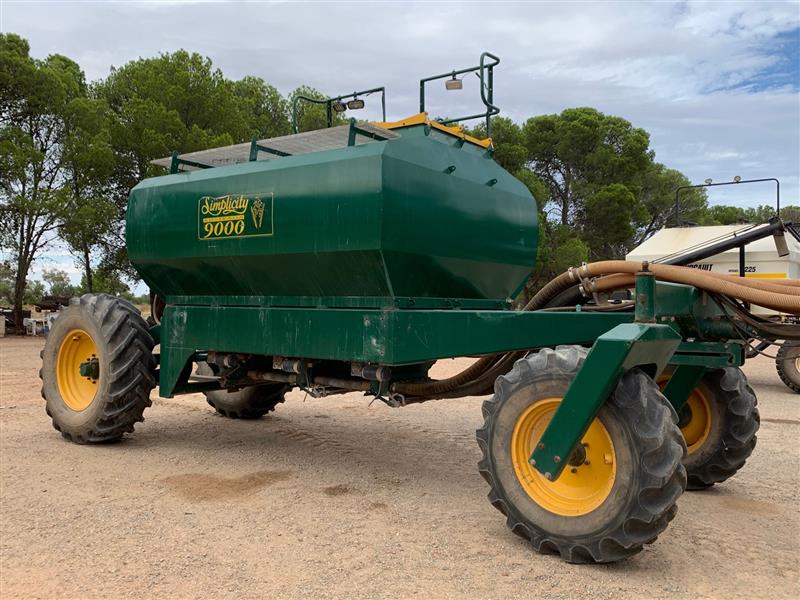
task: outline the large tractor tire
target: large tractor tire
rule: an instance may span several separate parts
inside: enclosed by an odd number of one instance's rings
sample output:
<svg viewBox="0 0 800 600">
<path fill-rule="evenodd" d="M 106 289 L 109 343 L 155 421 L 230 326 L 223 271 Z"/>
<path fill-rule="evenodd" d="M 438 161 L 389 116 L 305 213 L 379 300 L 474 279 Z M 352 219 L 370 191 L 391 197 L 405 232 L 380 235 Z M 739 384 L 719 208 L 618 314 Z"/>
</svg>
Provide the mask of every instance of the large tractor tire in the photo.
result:
<svg viewBox="0 0 800 600">
<path fill-rule="evenodd" d="M 581 367 L 587 352 L 584 348 L 570 346 L 544 350 L 516 362 L 511 372 L 496 381 L 494 397 L 483 404 L 484 426 L 476 432 L 483 456 L 478 469 L 490 486 L 489 501 L 507 517 L 507 525 L 513 532 L 530 541 L 535 551 L 559 554 L 563 560 L 574 563 L 600 563 L 617 561 L 637 553 L 663 531 L 676 513 L 676 502 L 686 487 L 686 473 L 682 463 L 686 448 L 677 425 L 677 416 L 652 380 L 638 368 L 626 373 L 583 437 L 581 456 L 575 453 L 558 479 L 550 482 L 529 464 L 529 458 L 569 386 Z"/>
<path fill-rule="evenodd" d="M 46 402 L 46 412 L 51 417 L 53 425 L 66 439 L 78 443 L 106 442 L 118 440 L 126 433 L 133 432 L 135 423 L 143 421 L 143 410 L 151 405 L 150 392 L 155 386 L 155 363 L 152 351 L 154 343 L 138 310 L 127 301 L 106 294 L 87 294 L 73 299 L 54 322 L 41 355 L 43 361 L 40 376 L 43 384 L 42 395 Z"/>
<path fill-rule="evenodd" d="M 796 393 L 800 393 L 800 343 L 784 343 L 780 348 L 776 357 L 776 368 L 779 376 L 785 385 Z"/>
<path fill-rule="evenodd" d="M 741 469 L 755 448 L 760 421 L 756 397 L 743 372 L 737 368 L 730 367 L 725 369 L 709 370 L 690 394 L 686 404 L 679 412 L 679 425 L 687 446 L 687 455 L 684 461 L 688 478 L 687 490 L 705 489 L 728 479 Z M 669 378 L 669 372 L 658 380 L 663 388 Z"/>
<path fill-rule="evenodd" d="M 265 384 L 245 388 L 234 392 L 223 390 L 204 392 L 208 403 L 221 415 L 229 418 L 250 419 L 257 419 L 275 410 L 277 405 L 285 401 L 285 393 L 291 388 L 283 384 Z M 197 367 L 197 374 L 204 376 L 213 376 L 213 372 L 209 364 L 200 362 Z"/>
</svg>

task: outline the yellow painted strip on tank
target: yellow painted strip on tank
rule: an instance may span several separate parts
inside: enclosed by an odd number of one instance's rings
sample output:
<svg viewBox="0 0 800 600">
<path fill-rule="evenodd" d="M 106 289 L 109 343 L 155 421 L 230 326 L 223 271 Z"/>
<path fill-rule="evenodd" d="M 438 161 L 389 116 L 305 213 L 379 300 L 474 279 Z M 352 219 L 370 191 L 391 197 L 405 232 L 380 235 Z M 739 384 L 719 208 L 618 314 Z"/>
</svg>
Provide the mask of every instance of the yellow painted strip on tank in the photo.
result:
<svg viewBox="0 0 800 600">
<path fill-rule="evenodd" d="M 746 273 L 745 276 L 747 278 L 752 278 L 775 279 L 787 279 L 787 273 Z"/>
<path fill-rule="evenodd" d="M 390 122 L 373 122 L 369 124 L 389 130 L 423 124 L 426 124 L 433 128 L 463 139 L 475 145 L 485 148 L 489 148 L 493 145 L 491 138 L 481 140 L 463 133 L 463 128 L 459 125 L 451 126 L 447 126 L 436 121 L 431 121 L 425 111 L 398 121 Z"/>
<path fill-rule="evenodd" d="M 428 123 L 428 116 L 426 112 L 422 112 L 398 121 L 390 122 L 372 122 L 371 124 L 375 126 L 390 130 L 392 129 Z"/>
</svg>

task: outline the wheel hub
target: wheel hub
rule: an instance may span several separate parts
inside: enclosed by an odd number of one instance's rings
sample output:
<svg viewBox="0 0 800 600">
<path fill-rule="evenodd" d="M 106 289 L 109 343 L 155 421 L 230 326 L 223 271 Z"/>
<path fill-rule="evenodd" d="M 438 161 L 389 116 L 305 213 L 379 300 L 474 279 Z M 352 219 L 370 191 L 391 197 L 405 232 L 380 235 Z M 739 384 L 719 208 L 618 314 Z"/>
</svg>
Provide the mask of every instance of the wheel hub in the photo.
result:
<svg viewBox="0 0 800 600">
<path fill-rule="evenodd" d="M 586 445 L 580 443 L 573 451 L 568 461 L 568 464 L 574 467 L 578 467 L 583 465 L 585 463 L 587 455 L 586 450 Z"/>
<path fill-rule="evenodd" d="M 75 329 L 70 331 L 65 335 L 58 352 L 56 363 L 56 375 L 59 392 L 65 404 L 71 409 L 78 412 L 85 410 L 91 404 L 95 397 L 100 379 L 100 363 L 97 355 L 98 351 L 95 342 L 85 330 Z"/>
<path fill-rule="evenodd" d="M 513 464 L 518 481 L 524 490 L 539 506 L 553 513 L 566 516 L 578 516 L 589 513 L 599 507 L 609 495 L 616 477 L 616 463 L 613 443 L 609 433 L 599 419 L 594 420 L 585 434 L 581 444 L 572 452 L 568 461 L 569 466 L 556 481 L 549 481 L 529 463 L 530 456 L 553 416 L 562 398 L 546 398 L 531 405 L 518 418 L 512 435 L 511 450 Z"/>
<path fill-rule="evenodd" d="M 678 415 L 679 419 L 678 425 L 684 437 L 687 447 L 688 453 L 691 454 L 699 450 L 706 441 L 711 430 L 712 420 L 711 404 L 709 399 L 700 387 L 696 387 L 691 392 L 685 404 L 680 410 Z M 661 376 L 657 382 L 662 392 L 665 388 L 669 380 L 669 376 Z"/>
<path fill-rule="evenodd" d="M 679 426 L 686 442 L 688 453 L 691 454 L 699 450 L 706 441 L 711 430 L 712 420 L 711 406 L 707 397 L 699 388 L 695 388 L 690 395 L 680 414 Z"/>
<path fill-rule="evenodd" d="M 98 360 L 94 355 L 79 365 L 79 372 L 82 377 L 85 377 L 91 380 L 95 380 L 99 379 L 100 365 Z"/>
</svg>

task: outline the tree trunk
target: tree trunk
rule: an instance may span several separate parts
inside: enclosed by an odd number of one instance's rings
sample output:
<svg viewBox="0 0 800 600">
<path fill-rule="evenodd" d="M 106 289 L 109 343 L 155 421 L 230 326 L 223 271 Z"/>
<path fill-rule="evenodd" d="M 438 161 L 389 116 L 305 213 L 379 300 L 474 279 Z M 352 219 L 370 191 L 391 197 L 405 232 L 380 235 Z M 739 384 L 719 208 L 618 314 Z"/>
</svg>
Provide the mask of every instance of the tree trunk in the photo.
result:
<svg viewBox="0 0 800 600">
<path fill-rule="evenodd" d="M 18 267 L 15 281 L 13 311 L 15 326 L 14 332 L 18 335 L 25 335 L 25 328 L 23 322 L 23 302 L 25 290 L 27 283 L 25 274 L 22 274 L 22 269 Z"/>
<path fill-rule="evenodd" d="M 562 200 L 561 221 L 562 225 L 567 226 L 569 225 L 569 219 L 570 197 L 571 175 L 568 168 L 564 176 L 564 192 L 562 196 Z"/>
<path fill-rule="evenodd" d="M 84 269 L 85 273 L 86 287 L 87 289 L 84 291 L 91 293 L 93 292 L 93 288 L 92 271 L 90 262 L 89 249 L 84 245 L 83 251 Z"/>
</svg>

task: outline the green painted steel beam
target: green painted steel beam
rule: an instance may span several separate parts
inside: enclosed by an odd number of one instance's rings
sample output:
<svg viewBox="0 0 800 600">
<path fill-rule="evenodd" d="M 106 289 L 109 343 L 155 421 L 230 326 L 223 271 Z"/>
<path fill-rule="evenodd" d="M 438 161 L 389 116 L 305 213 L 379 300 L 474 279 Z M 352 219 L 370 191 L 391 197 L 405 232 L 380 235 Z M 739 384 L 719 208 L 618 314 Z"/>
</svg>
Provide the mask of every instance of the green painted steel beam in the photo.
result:
<svg viewBox="0 0 800 600">
<path fill-rule="evenodd" d="M 602 405 L 613 391 L 623 373 L 637 366 L 643 366 L 653 378 L 664 369 L 680 342 L 680 335 L 669 326 L 643 323 L 629 323 L 618 326 L 597 338 L 580 370 L 571 384 L 531 457 L 531 464 L 548 479 L 556 480 L 567 463 L 574 448 L 580 441 Z"/>
<path fill-rule="evenodd" d="M 671 364 L 682 365 L 703 366 L 707 368 L 720 368 L 741 366 L 744 362 L 744 341 L 738 340 L 725 342 L 702 342 L 698 341 L 682 342 L 670 361 Z"/>
<path fill-rule="evenodd" d="M 175 306 L 167 305 L 161 323 L 161 361 L 160 394 L 166 397 L 173 395 L 179 377 L 188 360 L 198 351 L 207 350 L 298 357 L 313 359 L 367 362 L 388 365 L 412 364 L 440 358 L 485 354 L 564 344 L 590 345 L 601 335 L 619 324 L 630 320 L 631 315 L 617 313 L 533 312 L 495 310 L 395 310 L 206 306 Z"/>
</svg>

